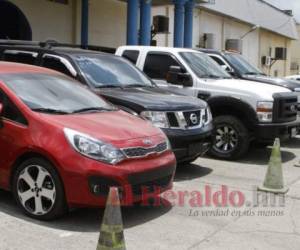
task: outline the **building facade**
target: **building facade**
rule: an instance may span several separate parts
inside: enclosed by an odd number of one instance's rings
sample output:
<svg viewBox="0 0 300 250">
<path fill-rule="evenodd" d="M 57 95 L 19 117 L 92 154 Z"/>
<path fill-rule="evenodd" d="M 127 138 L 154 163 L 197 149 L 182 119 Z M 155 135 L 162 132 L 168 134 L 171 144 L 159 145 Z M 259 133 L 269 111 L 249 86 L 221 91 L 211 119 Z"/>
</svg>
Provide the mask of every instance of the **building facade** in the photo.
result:
<svg viewBox="0 0 300 250">
<path fill-rule="evenodd" d="M 169 34 L 158 34 L 154 38 L 159 46 L 198 47 L 205 47 L 206 37 L 211 36 L 211 46 L 217 49 L 225 49 L 227 39 L 242 39 L 242 54 L 252 63 L 268 74 L 282 76 L 289 75 L 292 61 L 291 51 L 292 41 L 298 38 L 294 19 L 290 16 L 260 0 L 215 0 L 214 4 L 208 4 L 209 0 L 65 0 L 0 0 L 0 38 L 21 39 L 43 41 L 51 39 L 64 43 L 89 44 L 112 48 L 127 44 L 136 44 L 149 45 L 151 41 L 151 28 L 153 16 L 160 15 L 169 17 Z M 287 48 L 287 60 L 276 61 L 271 67 L 262 64 L 262 56 L 274 57 L 275 47 Z M 10 32 L 16 30 L 15 34 Z"/>
<path fill-rule="evenodd" d="M 282 76 L 289 75 L 292 61 L 292 43 L 297 43 L 298 35 L 294 18 L 280 10 L 262 1 L 256 0 L 249 1 L 245 0 L 216 0 L 215 5 L 200 5 L 194 10 L 193 19 L 193 47 L 207 47 L 206 40 L 209 35 L 210 41 L 208 48 L 212 48 L 222 50 L 226 50 L 226 41 L 233 39 L 242 41 L 241 52 L 252 64 L 258 67 L 266 74 L 276 76 Z M 265 65 L 262 59 L 265 57 L 275 58 L 275 48 L 286 48 L 287 53 L 286 60 L 273 60 L 271 65 Z M 153 15 L 165 15 L 169 17 L 172 25 L 172 21 L 174 18 L 174 12 L 172 6 L 160 6 L 153 9 Z M 161 34 L 156 37 L 158 45 L 163 46 L 172 46 L 173 42 L 172 30 L 169 34 Z"/>
</svg>

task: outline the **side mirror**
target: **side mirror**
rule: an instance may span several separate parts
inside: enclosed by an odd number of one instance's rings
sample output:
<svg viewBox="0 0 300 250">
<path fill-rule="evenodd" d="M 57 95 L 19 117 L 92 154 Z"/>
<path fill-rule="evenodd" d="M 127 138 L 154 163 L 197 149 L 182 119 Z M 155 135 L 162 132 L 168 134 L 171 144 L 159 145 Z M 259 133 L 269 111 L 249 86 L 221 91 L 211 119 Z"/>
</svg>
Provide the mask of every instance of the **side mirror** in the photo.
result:
<svg viewBox="0 0 300 250">
<path fill-rule="evenodd" d="M 185 86 L 186 87 L 192 87 L 193 85 L 192 76 L 180 67 L 178 66 L 170 66 L 169 72 L 167 74 L 167 82 L 172 84 Z"/>
</svg>

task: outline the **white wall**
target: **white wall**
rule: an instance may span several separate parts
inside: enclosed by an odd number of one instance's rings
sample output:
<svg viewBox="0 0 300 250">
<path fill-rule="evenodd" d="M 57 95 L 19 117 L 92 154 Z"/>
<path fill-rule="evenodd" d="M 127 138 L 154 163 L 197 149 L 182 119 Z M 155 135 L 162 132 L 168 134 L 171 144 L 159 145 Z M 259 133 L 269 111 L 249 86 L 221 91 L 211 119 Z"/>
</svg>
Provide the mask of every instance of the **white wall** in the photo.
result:
<svg viewBox="0 0 300 250">
<path fill-rule="evenodd" d="M 67 43 L 80 43 L 81 31 L 81 0 L 70 0 L 68 5 L 56 3 L 46 0 L 11 0 L 11 2 L 17 5 L 26 16 L 32 28 L 33 34 L 33 40 L 37 40 L 44 41 L 48 39 L 53 39 Z M 89 0 L 89 43 L 93 45 L 112 47 L 117 47 L 126 43 L 126 31 L 127 9 L 127 4 L 117 0 Z"/>
<path fill-rule="evenodd" d="M 110 47 L 117 47 L 126 43 L 126 33 L 127 11 L 127 4 L 116 0 L 90 0 L 90 9 L 89 32 L 89 43 L 93 45 L 98 45 Z"/>
<path fill-rule="evenodd" d="M 257 29 L 243 38 L 243 45 L 242 54 L 249 62 L 256 66 L 261 68 L 265 73 L 274 75 L 277 70 L 278 76 L 283 76 L 289 74 L 290 68 L 291 57 L 300 62 L 299 46 L 295 41 L 293 49 L 291 52 L 291 40 L 282 36 L 276 34 L 262 29 Z M 203 37 L 205 33 L 215 33 L 215 48 L 219 50 L 225 49 L 225 43 L 227 39 L 239 39 L 250 30 L 253 26 L 228 17 L 223 16 L 204 10 L 196 9 L 194 13 L 193 47 L 203 46 Z M 159 14 L 168 16 L 170 19 L 170 34 L 166 35 L 159 35 L 155 38 L 158 42 L 158 46 L 173 46 L 173 32 L 174 6 L 164 6 L 162 7 L 154 7 L 152 15 L 157 15 Z M 268 55 L 269 47 L 272 47 L 274 53 L 275 47 L 287 47 L 288 50 L 287 61 L 278 61 L 272 66 L 271 70 L 261 65 L 261 57 Z"/>
<path fill-rule="evenodd" d="M 31 26 L 33 35 L 33 40 L 37 40 L 44 41 L 48 39 L 54 39 L 63 42 L 69 43 L 73 42 L 74 26 L 74 20 L 73 11 L 75 2 L 72 0 L 70 0 L 68 5 L 62 4 L 57 3 L 45 0 L 11 0 L 11 2 L 18 6 L 27 18 Z"/>
</svg>

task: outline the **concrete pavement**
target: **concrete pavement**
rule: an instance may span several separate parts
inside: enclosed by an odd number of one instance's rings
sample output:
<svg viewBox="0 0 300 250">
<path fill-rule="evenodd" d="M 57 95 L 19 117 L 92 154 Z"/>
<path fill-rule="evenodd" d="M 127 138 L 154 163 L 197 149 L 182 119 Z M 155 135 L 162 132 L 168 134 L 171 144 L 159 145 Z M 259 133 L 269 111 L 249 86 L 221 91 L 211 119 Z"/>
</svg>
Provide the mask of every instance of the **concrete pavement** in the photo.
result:
<svg viewBox="0 0 300 250">
<path fill-rule="evenodd" d="M 298 250 L 300 245 L 300 168 L 294 167 L 294 163 L 300 160 L 300 139 L 295 139 L 287 144 L 283 144 L 282 149 L 284 180 L 290 189 L 283 204 L 279 205 L 278 200 L 275 206 L 263 206 L 253 207 L 256 186 L 262 184 L 270 154 L 270 149 L 259 148 L 251 150 L 250 154 L 243 160 L 236 162 L 226 162 L 204 158 L 200 158 L 192 165 L 178 169 L 174 186 L 174 194 L 178 197 L 168 200 L 177 204 L 171 207 L 162 206 L 125 208 L 123 212 L 127 250 L 159 250 L 170 249 L 174 250 L 191 249 L 224 249 L 228 250 L 273 249 L 289 249 Z M 76 209 L 61 219 L 53 222 L 40 222 L 28 218 L 21 213 L 14 203 L 11 194 L 0 190 L 0 250 L 27 249 L 27 250 L 96 249 L 99 232 L 101 217 L 104 210 L 94 209 Z M 228 189 L 228 193 L 239 192 L 246 199 L 242 208 L 230 205 L 221 208 L 213 205 L 198 207 L 190 206 L 200 201 L 196 191 L 202 195 L 202 204 L 205 200 L 205 190 L 208 186 L 212 194 L 222 190 L 222 185 Z M 226 199 L 227 203 L 238 202 L 239 196 L 235 193 L 232 200 Z"/>
</svg>

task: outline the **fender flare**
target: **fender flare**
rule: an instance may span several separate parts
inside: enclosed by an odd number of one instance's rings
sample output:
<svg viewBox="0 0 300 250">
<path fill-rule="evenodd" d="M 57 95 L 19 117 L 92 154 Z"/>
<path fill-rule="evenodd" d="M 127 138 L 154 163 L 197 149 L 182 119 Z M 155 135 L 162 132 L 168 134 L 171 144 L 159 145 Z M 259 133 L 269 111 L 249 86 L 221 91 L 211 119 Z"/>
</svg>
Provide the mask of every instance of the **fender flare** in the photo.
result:
<svg viewBox="0 0 300 250">
<path fill-rule="evenodd" d="M 251 105 L 240 99 L 234 97 L 228 96 L 215 96 L 217 97 L 212 97 L 207 100 L 208 103 L 212 111 L 213 117 L 215 112 L 220 112 L 219 110 L 223 108 L 226 109 L 230 108 L 230 112 L 228 113 L 237 113 L 246 120 L 247 124 L 246 123 L 247 127 L 252 127 L 258 123 L 257 116 L 256 112 Z"/>
</svg>

